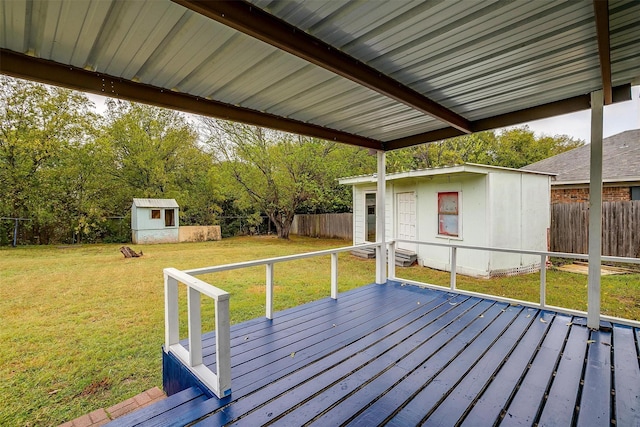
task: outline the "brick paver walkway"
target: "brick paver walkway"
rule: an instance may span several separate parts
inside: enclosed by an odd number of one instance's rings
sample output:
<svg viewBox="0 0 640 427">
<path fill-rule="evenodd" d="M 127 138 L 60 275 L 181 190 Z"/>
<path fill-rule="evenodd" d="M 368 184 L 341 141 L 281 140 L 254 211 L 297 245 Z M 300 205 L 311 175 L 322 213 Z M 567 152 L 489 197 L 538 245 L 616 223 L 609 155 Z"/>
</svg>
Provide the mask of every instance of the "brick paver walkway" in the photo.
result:
<svg viewBox="0 0 640 427">
<path fill-rule="evenodd" d="M 76 419 L 63 424 L 59 427 L 95 427 L 104 425 L 113 420 L 121 416 L 129 413 L 135 410 L 149 405 L 165 398 L 167 396 L 157 387 L 148 390 L 122 402 L 106 409 L 102 408 L 82 416 Z"/>
</svg>

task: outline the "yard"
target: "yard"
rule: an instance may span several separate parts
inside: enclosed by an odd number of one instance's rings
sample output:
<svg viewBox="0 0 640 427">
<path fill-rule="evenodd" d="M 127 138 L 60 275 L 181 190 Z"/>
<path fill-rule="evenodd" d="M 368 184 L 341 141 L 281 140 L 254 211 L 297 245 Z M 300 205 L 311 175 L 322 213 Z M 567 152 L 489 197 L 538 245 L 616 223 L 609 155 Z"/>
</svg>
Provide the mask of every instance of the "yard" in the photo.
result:
<svg viewBox="0 0 640 427">
<path fill-rule="evenodd" d="M 269 237 L 241 237 L 206 243 L 136 246 L 146 254 L 139 259 L 124 259 L 118 250 L 119 245 L 98 245 L 3 248 L 0 253 L 0 348 L 0 425 L 56 425 L 98 408 L 110 406 L 149 388 L 161 384 L 161 347 L 164 335 L 162 269 L 169 266 L 184 269 L 347 246 L 349 242 L 294 237 L 291 241 L 282 241 Z M 275 266 L 275 311 L 329 296 L 330 268 L 329 257 L 296 261 Z M 264 266 L 237 272 L 225 272 L 200 278 L 231 293 L 231 318 L 234 323 L 264 315 Z M 640 320 L 640 274 L 603 277 L 603 311 L 607 314 Z M 532 275 L 490 280 L 478 280 L 458 276 L 458 286 L 463 289 L 537 301 L 539 274 Z M 582 310 L 586 308 L 586 276 L 554 271 L 548 271 L 548 303 Z M 355 258 L 348 254 L 340 254 L 339 287 L 343 291 L 374 281 L 374 261 Z M 397 276 L 444 285 L 448 283 L 448 274 L 418 267 L 398 268 Z"/>
</svg>

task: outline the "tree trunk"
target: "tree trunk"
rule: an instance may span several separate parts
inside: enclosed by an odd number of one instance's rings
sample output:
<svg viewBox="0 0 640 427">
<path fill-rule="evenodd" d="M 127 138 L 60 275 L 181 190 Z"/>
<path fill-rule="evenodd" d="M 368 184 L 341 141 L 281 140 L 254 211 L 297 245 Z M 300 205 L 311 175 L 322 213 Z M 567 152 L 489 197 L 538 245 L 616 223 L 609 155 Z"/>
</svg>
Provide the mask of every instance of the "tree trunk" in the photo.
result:
<svg viewBox="0 0 640 427">
<path fill-rule="evenodd" d="M 273 222 L 276 227 L 276 230 L 278 238 L 281 239 L 289 240 L 289 235 L 293 220 L 293 215 L 283 214 L 279 212 L 268 212 L 269 219 Z"/>
</svg>

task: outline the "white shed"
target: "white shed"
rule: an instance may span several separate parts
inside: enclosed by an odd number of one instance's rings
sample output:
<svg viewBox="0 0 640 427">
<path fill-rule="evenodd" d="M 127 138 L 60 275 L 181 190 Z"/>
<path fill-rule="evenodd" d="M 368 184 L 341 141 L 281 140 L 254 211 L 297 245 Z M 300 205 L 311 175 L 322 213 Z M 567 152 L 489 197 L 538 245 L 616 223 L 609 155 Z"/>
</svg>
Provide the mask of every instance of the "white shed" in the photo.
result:
<svg viewBox="0 0 640 427">
<path fill-rule="evenodd" d="M 131 217 L 132 241 L 135 244 L 168 243 L 177 243 L 179 240 L 179 207 L 175 199 L 133 198 Z"/>
<path fill-rule="evenodd" d="M 410 171 L 387 175 L 385 208 L 386 212 L 386 235 L 396 238 L 438 243 L 455 242 L 464 245 L 485 246 L 546 251 L 550 218 L 550 186 L 551 174 L 526 171 L 467 163 L 451 167 Z M 506 275 L 534 271 L 540 267 L 540 256 L 459 249 L 457 256 L 457 272 L 471 276 L 484 277 Z M 376 177 L 370 175 L 340 179 L 339 183 L 353 186 L 353 245 L 376 241 Z M 416 252 L 420 265 L 450 272 L 450 249 L 445 247 L 401 243 L 397 247 Z"/>
</svg>

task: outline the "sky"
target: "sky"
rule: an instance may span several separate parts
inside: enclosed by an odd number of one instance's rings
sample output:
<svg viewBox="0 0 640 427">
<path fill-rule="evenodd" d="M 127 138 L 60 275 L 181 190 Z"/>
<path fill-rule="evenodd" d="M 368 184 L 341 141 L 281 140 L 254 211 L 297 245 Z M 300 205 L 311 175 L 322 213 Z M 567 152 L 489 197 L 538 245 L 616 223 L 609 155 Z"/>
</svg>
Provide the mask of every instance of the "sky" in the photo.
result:
<svg viewBox="0 0 640 427">
<path fill-rule="evenodd" d="M 534 121 L 526 124 L 538 135 L 546 135 L 550 136 L 564 134 L 583 140 L 588 144 L 590 141 L 590 110 L 585 110 L 580 112 L 557 116 L 551 118 Z M 603 130 L 603 137 L 608 137 L 622 132 L 626 130 L 636 129 L 640 129 L 640 86 L 632 86 L 632 100 L 613 104 L 604 107 Z"/>
<path fill-rule="evenodd" d="M 590 143 L 590 109 L 580 112 L 568 114 L 521 124 L 526 125 L 539 136 L 567 135 Z M 640 128 L 640 86 L 632 86 L 632 100 L 613 104 L 604 107 L 603 134 L 605 138 L 627 130 Z M 103 111 L 105 98 L 97 95 L 87 94 L 90 99 L 95 103 L 99 112 Z"/>
</svg>

